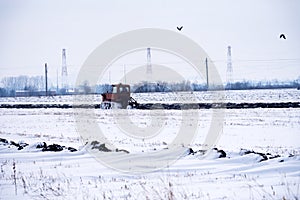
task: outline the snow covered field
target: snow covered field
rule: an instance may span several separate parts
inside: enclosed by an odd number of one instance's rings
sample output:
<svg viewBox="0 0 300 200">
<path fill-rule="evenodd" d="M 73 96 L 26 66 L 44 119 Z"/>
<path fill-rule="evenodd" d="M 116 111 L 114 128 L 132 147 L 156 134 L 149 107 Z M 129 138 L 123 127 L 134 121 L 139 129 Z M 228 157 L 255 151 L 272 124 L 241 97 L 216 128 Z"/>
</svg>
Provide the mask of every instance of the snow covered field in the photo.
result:
<svg viewBox="0 0 300 200">
<path fill-rule="evenodd" d="M 300 102 L 300 91 L 296 89 L 278 89 L 274 90 L 268 89 L 262 90 L 244 90 L 222 91 L 217 91 L 217 94 L 223 96 L 224 103 L 225 102 L 237 103 L 246 102 L 254 103 L 259 102 Z M 149 93 L 132 93 L 132 97 L 140 103 L 159 103 L 166 102 L 170 103 L 183 101 L 187 102 L 191 101 L 191 97 L 199 103 L 203 102 L 206 103 L 213 101 L 216 93 L 215 91 L 204 91 L 200 92 L 187 92 L 165 93 L 152 93 L 150 96 Z M 68 104 L 73 102 L 73 96 L 67 96 L 39 97 L 26 97 L 4 98 L 0 98 L 0 104 L 11 103 L 64 103 Z M 95 95 L 94 100 L 99 103 L 102 99 L 102 95 Z"/>
<path fill-rule="evenodd" d="M 96 122 L 112 145 L 124 151 L 116 151 L 106 144 L 107 148 L 113 152 L 98 152 L 103 159 L 112 157 L 117 158 L 114 162 L 121 166 L 126 164 L 125 157 L 129 155 L 137 155 L 150 160 L 140 165 L 146 169 L 156 161 L 149 155 L 158 151 L 168 152 L 168 146 L 176 136 L 182 124 L 182 119 L 185 115 L 194 116 L 199 115 L 199 121 L 193 120 L 189 123 L 196 123 L 197 131 L 193 140 L 189 145 L 179 145 L 179 150 L 183 153 L 164 168 L 158 168 L 151 172 L 141 173 L 121 172 L 96 159 L 93 154 L 89 153 L 91 146 L 80 139 L 84 136 L 78 130 L 78 122 L 73 109 L 51 109 L 0 109 L 0 146 L 0 199 L 83 199 L 300 199 L 300 108 L 230 109 L 224 111 L 223 131 L 213 149 L 203 156 L 201 149 L 212 120 L 213 109 L 205 110 L 191 110 L 184 112 L 177 110 L 166 110 L 163 115 L 158 110 L 95 110 Z M 226 94 L 226 100 L 233 102 L 300 102 L 299 90 L 252 90 L 250 91 L 232 91 Z M 122 133 L 120 124 L 123 118 L 128 115 L 132 124 L 141 128 L 162 129 L 160 133 L 147 138 L 137 137 Z M 133 94 L 134 98 L 143 102 L 177 102 L 176 96 L 185 94 L 175 94 L 161 93 L 156 95 L 150 94 Z M 47 97 L 33 98 L 6 98 L 0 99 L 1 103 L 6 102 L 73 102 L 69 97 Z M 56 144 L 77 149 L 74 153 L 66 148 L 58 152 L 45 151 L 36 147 L 44 142 L 48 145 Z M 199 102 L 210 102 L 212 93 L 199 92 L 195 94 Z M 151 123 L 151 115 L 164 123 Z M 89 115 L 83 119 L 85 125 L 89 124 Z M 20 151 L 11 141 L 24 147 Z"/>
</svg>

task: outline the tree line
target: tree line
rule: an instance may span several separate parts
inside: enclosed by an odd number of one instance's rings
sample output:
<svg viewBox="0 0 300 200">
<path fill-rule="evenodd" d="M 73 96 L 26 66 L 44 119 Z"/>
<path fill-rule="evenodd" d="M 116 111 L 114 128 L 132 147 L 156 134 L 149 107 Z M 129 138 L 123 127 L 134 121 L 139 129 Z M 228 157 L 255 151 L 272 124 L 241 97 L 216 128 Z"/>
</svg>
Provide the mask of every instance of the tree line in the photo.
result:
<svg viewBox="0 0 300 200">
<path fill-rule="evenodd" d="M 32 77 L 21 75 L 23 76 L 13 77 L 6 77 L 2 78 L 1 83 L 2 86 L 0 88 L 0 96 L 15 96 L 15 92 L 19 90 L 26 90 L 30 92 L 45 90 L 45 80 L 43 76 L 30 76 Z"/>
<path fill-rule="evenodd" d="M 266 89 L 289 88 L 296 88 L 300 89 L 300 78 L 293 81 L 285 82 L 281 82 L 277 80 L 269 81 L 258 81 L 260 82 L 246 81 L 247 80 L 234 82 L 230 84 L 224 85 L 210 85 L 208 89 L 206 83 L 193 83 L 189 81 L 184 81 L 177 83 L 162 82 L 150 83 L 145 81 L 137 84 L 131 85 L 131 92 L 137 93 L 154 92 L 168 92 L 191 91 L 197 91 L 218 90 L 222 89 L 229 90 L 236 90 L 259 89 Z M 45 91 L 45 80 L 43 76 L 20 76 L 16 77 L 6 77 L 2 78 L 0 86 L 0 97 L 15 97 L 18 90 L 25 91 L 27 92 L 27 96 L 39 96 L 45 94 L 40 91 Z M 101 84 L 94 86 L 90 86 L 88 81 L 84 81 L 81 85 L 73 89 L 71 93 L 66 88 L 62 88 L 49 94 L 53 95 L 68 94 L 99 94 L 109 92 L 111 92 L 112 88 L 110 84 Z"/>
</svg>

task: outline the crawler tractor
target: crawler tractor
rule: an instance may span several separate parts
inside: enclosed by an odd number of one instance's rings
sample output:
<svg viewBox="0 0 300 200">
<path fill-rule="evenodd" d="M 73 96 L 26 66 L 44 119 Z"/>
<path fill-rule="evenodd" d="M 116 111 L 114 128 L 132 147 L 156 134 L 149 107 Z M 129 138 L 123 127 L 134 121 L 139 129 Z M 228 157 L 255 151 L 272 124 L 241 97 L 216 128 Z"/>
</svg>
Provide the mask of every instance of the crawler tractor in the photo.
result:
<svg viewBox="0 0 300 200">
<path fill-rule="evenodd" d="M 102 94 L 102 99 L 101 108 L 105 109 L 118 108 L 123 108 L 121 109 L 130 108 L 136 108 L 138 105 L 137 101 L 130 96 L 130 85 L 119 83 L 121 84 L 114 84 L 110 86 L 112 86 L 112 90 Z"/>
</svg>

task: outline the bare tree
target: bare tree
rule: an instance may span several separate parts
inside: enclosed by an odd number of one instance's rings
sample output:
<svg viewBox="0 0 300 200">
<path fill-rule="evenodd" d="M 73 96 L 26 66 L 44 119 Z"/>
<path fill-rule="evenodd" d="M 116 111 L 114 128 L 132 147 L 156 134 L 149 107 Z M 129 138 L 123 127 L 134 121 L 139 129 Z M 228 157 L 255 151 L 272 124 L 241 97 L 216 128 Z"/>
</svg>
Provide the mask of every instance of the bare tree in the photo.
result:
<svg viewBox="0 0 300 200">
<path fill-rule="evenodd" d="M 29 90 L 34 91 L 39 90 L 43 90 L 45 85 L 43 76 L 35 76 L 31 77 L 22 75 L 23 76 L 13 77 L 4 77 L 2 80 L 3 87 L 9 90 Z"/>
</svg>

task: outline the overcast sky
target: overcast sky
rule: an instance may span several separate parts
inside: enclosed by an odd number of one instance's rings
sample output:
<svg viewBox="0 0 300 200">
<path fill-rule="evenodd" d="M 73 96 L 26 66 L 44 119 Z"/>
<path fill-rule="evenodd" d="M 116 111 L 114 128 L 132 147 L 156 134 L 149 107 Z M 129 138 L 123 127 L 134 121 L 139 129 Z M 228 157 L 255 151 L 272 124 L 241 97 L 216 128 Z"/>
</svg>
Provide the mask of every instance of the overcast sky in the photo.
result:
<svg viewBox="0 0 300 200">
<path fill-rule="evenodd" d="M 295 79 L 300 76 L 300 0 L 233 0 L 223 1 L 211 0 L 207 1 L 195 0 L 153 0 L 149 1 L 139 0 L 112 0 L 108 1 L 100 0 L 84 0 L 80 1 L 72 0 L 63 1 L 59 0 L 0 0 L 0 77 L 16 75 L 44 75 L 44 63 L 47 62 L 49 67 L 49 76 L 55 83 L 57 67 L 61 72 L 61 54 L 62 48 L 67 48 L 67 61 L 70 79 L 75 79 L 78 70 L 91 52 L 103 42 L 115 35 L 128 31 L 141 28 L 157 28 L 166 29 L 178 32 L 176 26 L 183 26 L 181 33 L 198 43 L 207 53 L 215 63 L 223 79 L 226 80 L 227 45 L 232 45 L 232 55 L 234 78 L 239 80 L 244 79 L 278 79 L 282 80 Z M 287 40 L 278 38 L 281 33 L 285 33 Z"/>
</svg>

